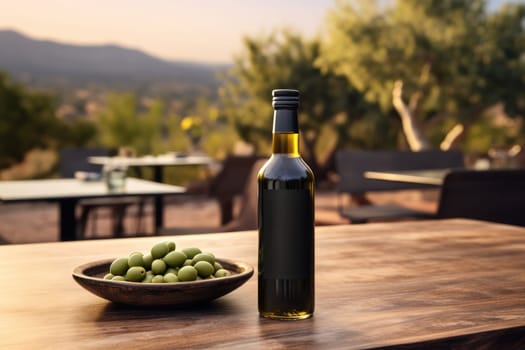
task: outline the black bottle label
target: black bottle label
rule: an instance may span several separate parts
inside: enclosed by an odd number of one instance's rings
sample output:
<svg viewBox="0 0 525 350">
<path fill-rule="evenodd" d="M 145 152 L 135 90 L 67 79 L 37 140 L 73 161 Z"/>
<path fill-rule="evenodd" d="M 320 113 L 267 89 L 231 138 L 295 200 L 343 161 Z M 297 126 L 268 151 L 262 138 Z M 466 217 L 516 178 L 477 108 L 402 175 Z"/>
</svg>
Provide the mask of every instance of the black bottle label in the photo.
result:
<svg viewBox="0 0 525 350">
<path fill-rule="evenodd" d="M 290 279 L 311 277 L 313 273 L 314 260 L 314 245 L 313 202 L 309 191 L 294 189 L 268 190 L 264 189 L 260 203 L 262 207 L 260 221 L 260 271 L 264 278 Z"/>
</svg>

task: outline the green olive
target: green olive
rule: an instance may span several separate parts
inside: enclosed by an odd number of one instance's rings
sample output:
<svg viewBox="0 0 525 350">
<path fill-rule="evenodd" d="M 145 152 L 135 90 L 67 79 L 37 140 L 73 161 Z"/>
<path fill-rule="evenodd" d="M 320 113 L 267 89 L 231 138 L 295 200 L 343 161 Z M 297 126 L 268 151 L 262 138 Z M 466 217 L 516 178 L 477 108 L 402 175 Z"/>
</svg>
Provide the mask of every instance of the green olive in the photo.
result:
<svg viewBox="0 0 525 350">
<path fill-rule="evenodd" d="M 206 261 L 198 261 L 194 266 L 194 267 L 197 271 L 199 276 L 205 278 L 209 276 L 214 273 L 214 269 L 213 265 Z"/>
<path fill-rule="evenodd" d="M 151 248 L 151 255 L 153 258 L 154 259 L 158 259 L 162 258 L 168 253 L 169 249 L 168 244 L 165 242 L 161 242 L 156 244 Z"/>
<path fill-rule="evenodd" d="M 231 272 L 223 268 L 222 264 L 216 261 L 214 254 L 207 252 L 202 252 L 198 247 L 191 247 L 176 251 L 176 242 L 170 241 L 164 241 L 158 243 L 153 246 L 148 254 L 144 254 L 138 251 L 134 251 L 129 254 L 127 258 L 118 258 L 113 261 L 110 266 L 109 271 L 104 277 L 105 280 L 138 282 L 149 283 L 172 283 L 180 281 L 191 281 L 223 277 L 231 275 Z"/>
<path fill-rule="evenodd" d="M 142 279 L 142 283 L 152 283 L 152 280 L 154 276 L 151 272 L 149 275 L 147 272 L 143 280 Z M 152 271 L 147 271 L 150 272 Z"/>
<path fill-rule="evenodd" d="M 215 261 L 215 255 L 213 253 L 209 252 L 203 252 L 203 254 L 207 254 L 213 257 Z"/>
<path fill-rule="evenodd" d="M 156 275 L 165 273 L 167 267 L 165 262 L 161 259 L 157 259 L 152 262 L 152 264 L 151 271 Z"/>
<path fill-rule="evenodd" d="M 171 241 L 167 241 L 165 242 L 168 246 L 168 251 L 170 252 L 175 250 L 176 249 L 176 245 L 175 242 Z"/>
<path fill-rule="evenodd" d="M 111 265 L 110 266 L 110 273 L 114 275 L 117 275 L 124 276 L 129 267 L 128 262 L 128 258 L 124 258 L 119 258 L 113 261 Z"/>
<path fill-rule="evenodd" d="M 155 283 L 164 283 L 164 279 L 163 275 L 159 275 L 161 274 L 153 276 L 152 281 L 150 282 Z"/>
<path fill-rule="evenodd" d="M 152 261 L 154 260 L 151 254 L 147 254 L 143 256 L 143 261 L 144 265 L 143 265 L 145 269 L 150 270 L 151 268 Z"/>
<path fill-rule="evenodd" d="M 230 276 L 231 274 L 231 272 L 227 270 L 223 269 L 220 269 L 215 272 L 215 277 L 219 278 L 222 277 Z"/>
<path fill-rule="evenodd" d="M 172 251 L 167 254 L 163 259 L 163 260 L 168 266 L 173 267 L 179 267 L 183 265 L 187 258 L 186 256 L 183 252 L 179 251 Z"/>
<path fill-rule="evenodd" d="M 166 283 L 171 283 L 178 282 L 179 280 L 177 276 L 175 274 L 171 273 L 168 273 L 163 276 L 165 284 Z"/>
<path fill-rule="evenodd" d="M 178 279 L 181 281 L 192 281 L 196 280 L 197 276 L 197 270 L 192 266 L 184 266 L 179 270 L 178 275 Z"/>
<path fill-rule="evenodd" d="M 210 263 L 213 266 L 215 262 L 215 258 L 213 255 L 206 253 L 200 253 L 196 255 L 195 255 L 192 260 L 193 265 L 200 261 L 206 261 Z"/>
<path fill-rule="evenodd" d="M 220 263 L 216 261 L 214 264 L 214 267 L 215 271 L 220 270 L 218 269 L 223 269 L 223 267 Z"/>
<path fill-rule="evenodd" d="M 175 268 L 170 267 L 166 269 L 165 274 L 172 273 L 176 275 L 178 274 L 178 270 Z"/>
<path fill-rule="evenodd" d="M 128 258 L 128 264 L 130 267 L 139 266 L 143 267 L 144 265 L 144 263 L 143 254 L 139 252 L 134 252 L 130 254 Z"/>
<path fill-rule="evenodd" d="M 132 266 L 134 267 L 130 267 L 126 273 L 125 278 L 125 280 L 133 282 L 139 282 L 143 280 L 146 275 L 146 271 L 145 271 L 144 267 L 140 266 Z"/>
<path fill-rule="evenodd" d="M 193 247 L 189 247 L 191 248 L 186 248 L 181 251 L 188 257 L 186 258 L 191 259 L 196 255 L 202 252 L 199 248 Z"/>
</svg>

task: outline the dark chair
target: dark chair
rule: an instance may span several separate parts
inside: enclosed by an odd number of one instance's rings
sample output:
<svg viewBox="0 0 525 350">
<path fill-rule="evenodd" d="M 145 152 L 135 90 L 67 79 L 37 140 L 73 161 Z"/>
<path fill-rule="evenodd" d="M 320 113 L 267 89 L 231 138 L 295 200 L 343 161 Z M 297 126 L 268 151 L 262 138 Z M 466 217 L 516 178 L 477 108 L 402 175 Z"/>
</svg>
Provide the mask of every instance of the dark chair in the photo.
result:
<svg viewBox="0 0 525 350">
<path fill-rule="evenodd" d="M 241 209 L 238 215 L 228 222 L 219 226 L 211 227 L 174 228 L 161 229 L 161 234 L 166 235 L 194 234 L 199 233 L 222 232 L 253 230 L 257 228 L 257 208 L 258 204 L 257 185 L 257 176 L 260 169 L 266 161 L 266 159 L 257 159 L 252 165 L 247 173 L 244 177 L 237 179 L 245 185 L 240 194 Z"/>
<path fill-rule="evenodd" d="M 102 173 L 102 166 L 97 164 L 88 163 L 88 158 L 94 156 L 109 156 L 110 152 L 106 149 L 100 148 L 68 148 L 60 149 L 59 158 L 59 171 L 61 176 L 67 178 L 72 178 L 75 176 L 75 172 L 80 171 L 98 173 Z"/>
<path fill-rule="evenodd" d="M 262 159 L 258 158 L 252 165 L 244 183 L 241 200 L 241 208 L 238 216 L 228 223 L 221 229 L 224 231 L 229 231 L 252 230 L 257 229 L 258 189 L 258 184 L 257 180 L 259 171 L 268 159 Z"/>
<path fill-rule="evenodd" d="M 517 169 L 513 170 L 487 170 L 481 171 L 469 170 L 452 172 L 446 176 L 441 193 L 437 216 L 441 218 L 467 218 L 483 220 L 512 225 L 525 226 L 525 169 Z"/>
<path fill-rule="evenodd" d="M 141 233 L 141 227 L 145 204 L 142 198 L 127 197 L 123 198 L 114 198 L 86 199 L 79 201 L 77 205 L 80 209 L 79 226 L 77 233 L 78 239 L 85 239 L 88 220 L 91 216 L 92 226 L 92 236 L 96 235 L 96 229 L 98 218 L 98 210 L 103 208 L 111 210 L 112 232 L 113 236 L 121 236 L 124 232 L 124 221 L 127 209 L 132 206 L 137 206 L 137 233 Z M 77 171 L 101 173 L 103 166 L 89 163 L 88 158 L 92 156 L 110 156 L 109 150 L 98 148 L 65 148 L 60 151 L 59 162 L 59 168 L 61 176 L 68 178 L 74 177 Z"/>
<path fill-rule="evenodd" d="M 208 195 L 218 200 L 221 216 L 221 225 L 224 225 L 234 219 L 233 210 L 234 198 L 243 194 L 252 169 L 254 165 L 260 158 L 256 156 L 246 156 L 230 155 L 223 161 L 221 171 L 210 181 Z"/>
<path fill-rule="evenodd" d="M 363 175 L 367 171 L 410 170 L 451 168 L 464 168 L 463 154 L 459 151 L 446 151 L 432 150 L 416 152 L 391 150 L 383 151 L 343 150 L 336 153 L 336 172 L 339 177 L 338 186 L 338 204 L 340 215 L 350 220 L 351 223 L 365 223 L 371 220 L 385 220 L 409 218 L 432 218 L 434 214 L 409 208 L 401 205 L 376 205 L 369 203 L 355 207 L 343 205 L 340 197 L 345 194 L 355 198 L 360 198 L 370 192 L 379 192 L 433 188 L 429 185 L 369 179 Z"/>
</svg>

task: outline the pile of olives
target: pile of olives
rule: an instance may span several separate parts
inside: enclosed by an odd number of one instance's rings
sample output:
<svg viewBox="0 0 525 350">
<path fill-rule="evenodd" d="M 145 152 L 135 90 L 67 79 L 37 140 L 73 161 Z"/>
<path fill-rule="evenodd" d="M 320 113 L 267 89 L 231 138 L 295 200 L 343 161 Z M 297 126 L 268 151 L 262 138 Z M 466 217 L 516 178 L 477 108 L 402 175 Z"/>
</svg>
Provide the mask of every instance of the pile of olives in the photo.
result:
<svg viewBox="0 0 525 350">
<path fill-rule="evenodd" d="M 103 277 L 107 280 L 136 282 L 149 283 L 168 283 L 192 281 L 204 279 L 210 279 L 228 276 L 232 273 L 225 269 L 215 260 L 215 256 L 211 253 L 204 253 L 198 248 L 193 247 L 180 250 L 176 250 L 176 244 L 171 241 L 165 241 L 156 244 L 152 247 L 150 253 L 146 254 L 139 252 L 131 252 L 128 257 L 118 258 L 111 263 L 109 273 Z"/>
</svg>

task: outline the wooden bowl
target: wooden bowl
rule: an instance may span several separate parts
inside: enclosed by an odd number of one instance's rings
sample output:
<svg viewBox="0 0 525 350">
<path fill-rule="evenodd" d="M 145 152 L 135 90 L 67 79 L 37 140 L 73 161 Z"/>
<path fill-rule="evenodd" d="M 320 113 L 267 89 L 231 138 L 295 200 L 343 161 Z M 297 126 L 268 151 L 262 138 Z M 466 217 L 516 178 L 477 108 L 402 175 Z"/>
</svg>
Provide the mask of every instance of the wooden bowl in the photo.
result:
<svg viewBox="0 0 525 350">
<path fill-rule="evenodd" d="M 142 283 L 104 280 L 103 276 L 109 272 L 109 266 L 114 259 L 108 259 L 81 265 L 75 268 L 72 275 L 76 282 L 80 284 L 85 289 L 98 296 L 116 303 L 136 305 L 185 305 L 213 300 L 234 290 L 246 282 L 253 274 L 253 267 L 244 263 L 221 259 L 216 260 L 225 268 L 233 273 L 229 276 L 220 278 L 187 282 L 165 283 Z"/>
</svg>

